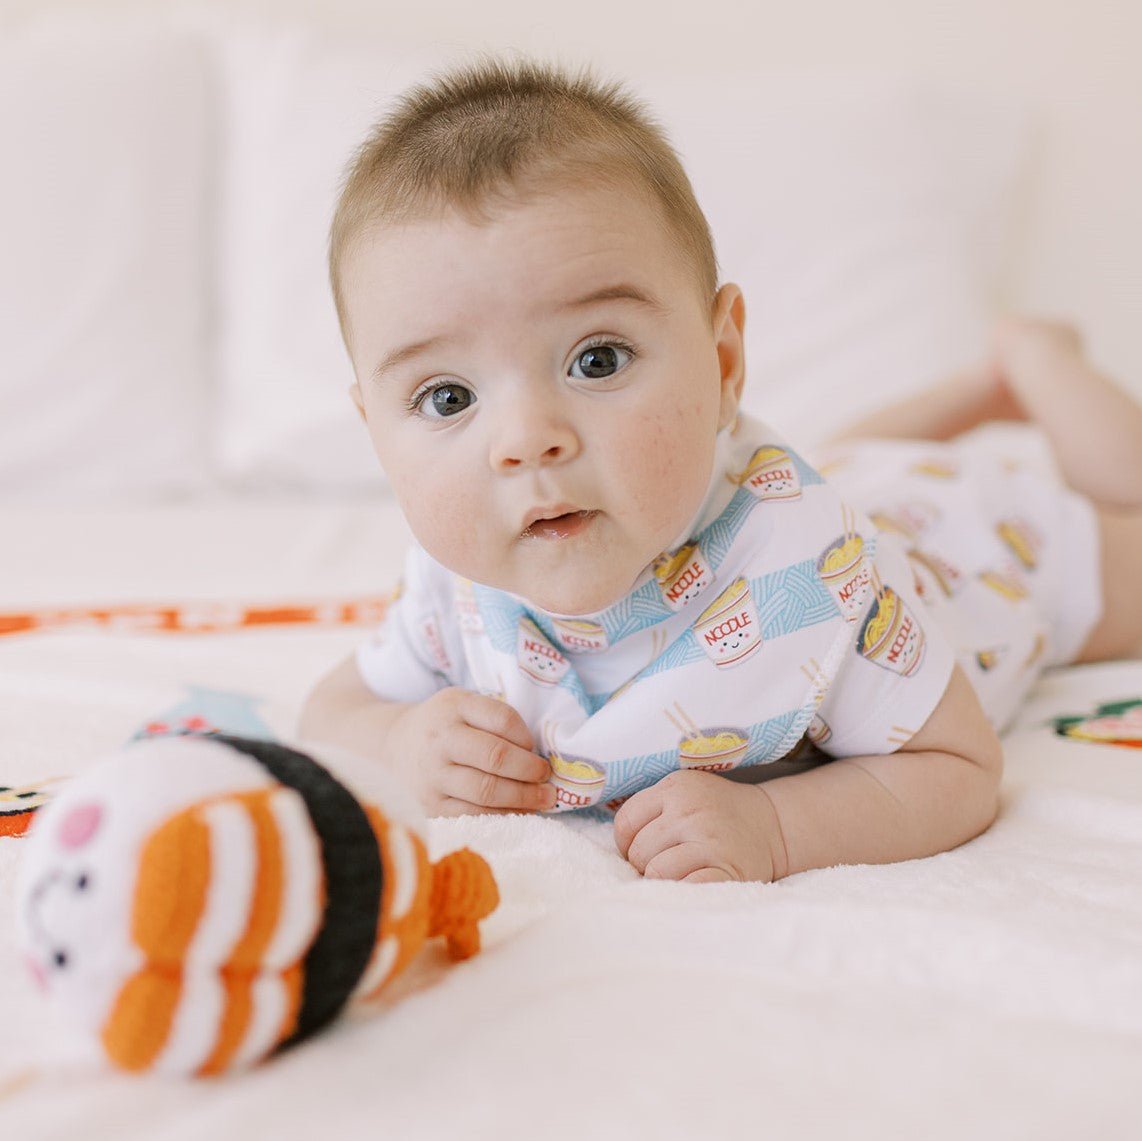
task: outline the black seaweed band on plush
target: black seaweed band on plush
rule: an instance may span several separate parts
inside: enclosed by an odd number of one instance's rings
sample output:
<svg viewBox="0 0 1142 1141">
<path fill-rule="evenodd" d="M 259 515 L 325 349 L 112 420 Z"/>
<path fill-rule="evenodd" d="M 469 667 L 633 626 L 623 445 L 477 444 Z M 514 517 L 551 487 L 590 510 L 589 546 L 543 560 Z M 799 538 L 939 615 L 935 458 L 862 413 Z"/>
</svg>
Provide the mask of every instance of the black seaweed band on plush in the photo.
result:
<svg viewBox="0 0 1142 1141">
<path fill-rule="evenodd" d="M 291 1046 L 320 1029 L 339 1013 L 365 971 L 375 945 L 383 884 L 383 872 L 377 838 L 360 803 L 328 770 L 308 756 L 278 743 L 213 733 L 209 736 L 256 760 L 276 780 L 301 795 L 322 847 L 326 897 L 322 925 L 305 958 L 302 1000 L 295 1031 L 279 1048 Z"/>
</svg>

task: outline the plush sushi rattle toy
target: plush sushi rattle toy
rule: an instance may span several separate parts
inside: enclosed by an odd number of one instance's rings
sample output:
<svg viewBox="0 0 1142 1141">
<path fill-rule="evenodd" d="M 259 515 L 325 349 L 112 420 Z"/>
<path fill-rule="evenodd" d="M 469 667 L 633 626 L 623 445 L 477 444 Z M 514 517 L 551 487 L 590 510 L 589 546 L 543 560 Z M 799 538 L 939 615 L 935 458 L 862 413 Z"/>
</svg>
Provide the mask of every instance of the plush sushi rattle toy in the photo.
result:
<svg viewBox="0 0 1142 1141">
<path fill-rule="evenodd" d="M 345 774 L 358 760 L 321 750 L 328 767 L 304 752 L 266 741 L 213 735 L 158 738 L 133 744 L 76 778 L 36 815 L 23 856 L 17 893 L 19 935 L 30 966 L 44 990 L 98 1040 L 110 1061 L 126 1070 L 211 1075 L 253 1063 L 316 1032 L 350 1003 L 375 998 L 429 937 L 444 935 L 452 958 L 467 958 L 479 949 L 478 923 L 499 903 L 495 881 L 485 860 L 465 849 L 430 864 L 413 809 L 400 807 L 400 789 L 376 791 L 379 774 L 370 771 L 352 793 Z"/>
</svg>

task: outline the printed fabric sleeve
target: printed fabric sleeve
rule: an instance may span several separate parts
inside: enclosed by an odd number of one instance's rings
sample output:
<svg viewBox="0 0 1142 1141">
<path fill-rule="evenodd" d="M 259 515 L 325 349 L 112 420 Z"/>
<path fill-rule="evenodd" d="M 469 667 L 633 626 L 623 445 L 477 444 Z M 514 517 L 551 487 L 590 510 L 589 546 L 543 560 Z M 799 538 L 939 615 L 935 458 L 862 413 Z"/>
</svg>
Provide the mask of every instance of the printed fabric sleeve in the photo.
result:
<svg viewBox="0 0 1142 1141">
<path fill-rule="evenodd" d="M 869 587 L 866 600 L 850 628 L 853 635 L 811 726 L 810 736 L 822 751 L 834 757 L 886 754 L 900 749 L 924 725 L 944 695 L 955 664 L 955 652 L 945 632 L 935 622 L 917 593 L 911 564 L 895 536 L 880 531 L 875 540 L 875 553 L 869 561 Z"/>
<path fill-rule="evenodd" d="M 356 651 L 356 663 L 363 683 L 379 697 L 387 701 L 412 702 L 424 700 L 442 688 L 460 683 L 456 677 L 456 665 L 461 655 L 459 637 L 451 620 L 453 613 L 450 576 L 415 545 L 407 557 L 399 590 L 383 621 Z"/>
</svg>

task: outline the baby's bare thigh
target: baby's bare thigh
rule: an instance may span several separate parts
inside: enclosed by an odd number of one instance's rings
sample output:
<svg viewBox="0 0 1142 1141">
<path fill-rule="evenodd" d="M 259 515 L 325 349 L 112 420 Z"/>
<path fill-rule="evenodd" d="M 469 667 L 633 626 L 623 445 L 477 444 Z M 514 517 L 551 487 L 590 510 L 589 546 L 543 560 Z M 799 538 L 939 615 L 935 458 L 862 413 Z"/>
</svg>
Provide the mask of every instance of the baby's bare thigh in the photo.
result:
<svg viewBox="0 0 1142 1141">
<path fill-rule="evenodd" d="M 1097 511 L 1100 544 L 1101 582 L 1103 594 L 1103 610 L 1098 622 L 1075 660 L 1081 663 L 1124 657 L 1142 653 L 1142 510 L 1119 510 L 1099 507 Z"/>
</svg>

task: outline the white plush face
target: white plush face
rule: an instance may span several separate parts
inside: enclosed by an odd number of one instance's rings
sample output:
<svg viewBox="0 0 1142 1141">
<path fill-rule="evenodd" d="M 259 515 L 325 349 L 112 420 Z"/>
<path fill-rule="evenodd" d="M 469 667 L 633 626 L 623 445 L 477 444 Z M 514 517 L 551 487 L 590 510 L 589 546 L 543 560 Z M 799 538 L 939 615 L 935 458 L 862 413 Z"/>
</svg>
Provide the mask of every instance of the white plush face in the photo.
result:
<svg viewBox="0 0 1142 1141">
<path fill-rule="evenodd" d="M 131 938 L 131 911 L 141 849 L 147 837 L 168 817 L 203 797 L 267 784 L 265 772 L 227 747 L 204 740 L 169 738 L 137 743 L 72 780 L 58 798 L 41 811 L 31 829 L 21 864 L 17 908 L 20 937 L 28 967 L 49 996 L 94 1033 L 100 1028 L 123 981 L 140 967 L 143 957 Z"/>
<path fill-rule="evenodd" d="M 47 809 L 34 826 L 22 866 L 18 916 L 25 957 L 39 984 L 56 1000 L 71 1008 L 90 1029 L 98 1028 L 121 980 L 137 966 L 137 954 L 129 940 L 130 896 L 135 880 L 131 846 L 123 832 L 121 812 L 105 791 L 75 787 Z"/>
</svg>

